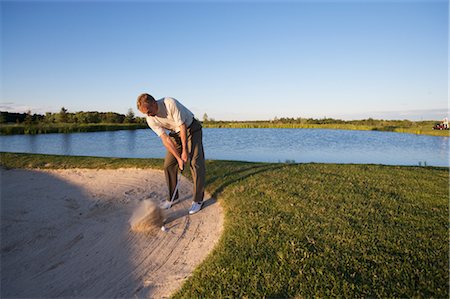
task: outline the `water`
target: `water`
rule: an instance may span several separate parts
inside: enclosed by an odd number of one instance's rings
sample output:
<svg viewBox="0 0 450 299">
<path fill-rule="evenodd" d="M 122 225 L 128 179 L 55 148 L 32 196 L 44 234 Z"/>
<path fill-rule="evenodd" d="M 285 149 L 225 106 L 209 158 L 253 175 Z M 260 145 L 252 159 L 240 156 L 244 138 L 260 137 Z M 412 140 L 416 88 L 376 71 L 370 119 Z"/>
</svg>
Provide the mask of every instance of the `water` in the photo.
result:
<svg viewBox="0 0 450 299">
<path fill-rule="evenodd" d="M 298 162 L 353 163 L 361 163 L 399 165 L 414 165 L 449 166 L 449 138 L 388 132 L 309 129 L 214 129 L 203 129 L 205 154 L 207 159 L 234 160 L 261 162 L 280 162 L 293 161 Z M 70 155 L 116 157 L 153 158 L 164 158 L 165 150 L 159 138 L 149 128 L 144 130 L 83 133 L 27 135 L 0 136 L 0 151 Z"/>
</svg>

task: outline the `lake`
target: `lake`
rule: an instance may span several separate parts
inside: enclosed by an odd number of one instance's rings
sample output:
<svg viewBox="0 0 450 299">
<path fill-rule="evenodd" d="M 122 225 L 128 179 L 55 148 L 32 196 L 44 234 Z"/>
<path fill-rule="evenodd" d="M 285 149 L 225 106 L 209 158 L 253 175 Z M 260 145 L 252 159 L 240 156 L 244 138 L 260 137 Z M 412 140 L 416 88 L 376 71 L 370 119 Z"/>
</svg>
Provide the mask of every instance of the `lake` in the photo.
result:
<svg viewBox="0 0 450 299">
<path fill-rule="evenodd" d="M 449 138 L 389 132 L 314 129 L 233 129 L 207 128 L 203 130 L 205 154 L 207 159 L 233 160 L 260 162 L 286 162 L 351 163 L 403 165 L 449 166 Z M 0 136 L 0 151 L 68 155 L 116 157 L 149 158 L 164 158 L 165 150 L 159 138 L 149 128 L 141 130 L 60 134 L 20 135 Z"/>
</svg>

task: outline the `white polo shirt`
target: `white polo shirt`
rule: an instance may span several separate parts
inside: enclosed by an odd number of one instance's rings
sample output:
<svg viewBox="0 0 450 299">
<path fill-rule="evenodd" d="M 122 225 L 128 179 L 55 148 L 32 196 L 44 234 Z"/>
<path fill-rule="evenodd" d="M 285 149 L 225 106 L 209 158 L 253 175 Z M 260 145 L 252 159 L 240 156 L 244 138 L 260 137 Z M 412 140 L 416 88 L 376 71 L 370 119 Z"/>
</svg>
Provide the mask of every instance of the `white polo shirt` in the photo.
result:
<svg viewBox="0 0 450 299">
<path fill-rule="evenodd" d="M 156 101 L 158 106 L 158 113 L 154 116 L 146 116 L 147 123 L 152 130 L 160 137 L 166 130 L 179 133 L 181 124 L 186 124 L 186 128 L 190 126 L 194 118 L 193 113 L 175 99 L 170 97 L 166 97 Z"/>
</svg>

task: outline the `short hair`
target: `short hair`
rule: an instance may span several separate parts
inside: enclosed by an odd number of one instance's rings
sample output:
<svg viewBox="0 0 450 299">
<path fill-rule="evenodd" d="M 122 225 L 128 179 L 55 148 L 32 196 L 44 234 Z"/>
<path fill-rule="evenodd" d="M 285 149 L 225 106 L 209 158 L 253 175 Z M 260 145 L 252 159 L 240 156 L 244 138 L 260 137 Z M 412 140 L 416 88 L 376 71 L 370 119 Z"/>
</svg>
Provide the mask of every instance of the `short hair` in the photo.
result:
<svg viewBox="0 0 450 299">
<path fill-rule="evenodd" d="M 150 95 L 146 93 L 142 93 L 144 94 L 139 95 L 137 99 L 137 106 L 138 110 L 142 110 L 140 109 L 144 103 L 146 104 L 150 104 L 152 102 L 156 100 Z"/>
</svg>

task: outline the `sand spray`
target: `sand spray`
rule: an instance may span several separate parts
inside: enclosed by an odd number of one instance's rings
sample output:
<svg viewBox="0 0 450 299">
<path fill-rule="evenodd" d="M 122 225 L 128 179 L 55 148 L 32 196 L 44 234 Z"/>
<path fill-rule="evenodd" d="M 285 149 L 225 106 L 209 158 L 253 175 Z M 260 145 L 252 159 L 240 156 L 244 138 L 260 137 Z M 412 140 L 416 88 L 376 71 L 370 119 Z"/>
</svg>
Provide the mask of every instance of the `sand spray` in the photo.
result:
<svg viewBox="0 0 450 299">
<path fill-rule="evenodd" d="M 141 201 L 134 211 L 129 221 L 132 231 L 137 232 L 149 232 L 156 229 L 166 230 L 164 223 L 163 214 L 161 209 L 152 199 L 146 199 Z"/>
</svg>

